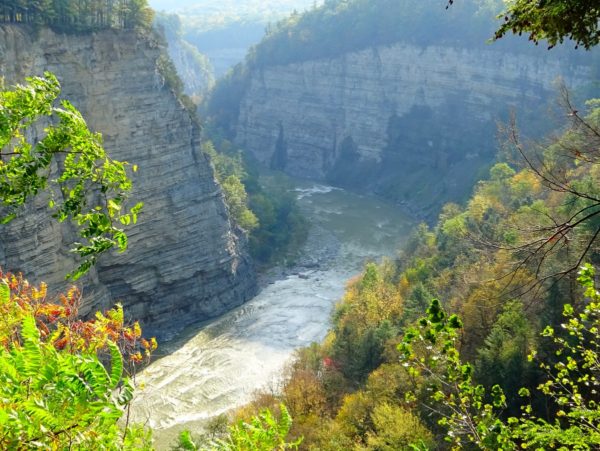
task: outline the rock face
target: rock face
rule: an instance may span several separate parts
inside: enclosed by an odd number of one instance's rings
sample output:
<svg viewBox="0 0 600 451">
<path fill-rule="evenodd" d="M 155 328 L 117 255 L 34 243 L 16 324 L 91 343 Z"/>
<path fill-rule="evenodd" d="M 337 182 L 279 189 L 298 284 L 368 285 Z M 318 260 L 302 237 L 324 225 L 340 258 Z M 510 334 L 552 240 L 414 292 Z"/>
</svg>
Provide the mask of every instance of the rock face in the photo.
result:
<svg viewBox="0 0 600 451">
<path fill-rule="evenodd" d="M 488 46 L 472 50 L 440 46 L 419 46 L 400 43 L 391 46 L 368 49 L 326 60 L 316 60 L 253 70 L 241 102 L 235 142 L 266 164 L 296 176 L 327 181 L 334 184 L 377 193 L 413 207 L 426 217 L 436 211 L 436 207 L 448 200 L 456 200 L 468 193 L 480 170 L 492 161 L 497 145 L 495 141 L 497 120 L 506 120 L 509 110 L 513 109 L 533 127 L 540 113 L 545 113 L 545 103 L 557 96 L 556 80 L 560 75 L 569 87 L 581 86 L 594 78 L 591 65 L 573 65 L 555 58 L 549 52 L 524 55 L 497 52 Z"/>
<path fill-rule="evenodd" d="M 168 46 L 168 51 L 171 58 L 184 85 L 184 93 L 189 96 L 196 99 L 201 99 L 214 84 L 214 76 L 212 66 L 207 56 L 200 53 L 194 46 L 173 33 L 165 33 Z"/>
<path fill-rule="evenodd" d="M 129 249 L 123 254 L 104 256 L 84 282 L 84 311 L 106 308 L 116 301 L 122 302 L 128 315 L 143 321 L 147 334 L 157 334 L 162 337 L 193 322 L 215 316 L 244 302 L 257 292 L 254 272 L 246 252 L 244 240 L 231 224 L 220 188 L 215 181 L 212 168 L 199 146 L 199 131 L 156 69 L 156 61 L 162 51 L 152 39 L 140 39 L 130 32 L 106 31 L 88 35 L 61 35 L 42 29 L 36 36 L 30 29 L 16 26 L 0 26 L 0 74 L 8 85 L 49 70 L 56 74 L 63 87 L 62 96 L 69 99 L 83 113 L 91 129 L 102 132 L 106 149 L 113 158 L 137 164 L 140 168 L 133 178 L 134 188 L 131 198 L 145 203 L 137 225 L 129 228 Z M 76 238 L 68 226 L 58 225 L 46 216 L 43 207 L 45 201 L 41 199 L 20 217 L 2 229 L 0 237 L 0 264 L 7 269 L 22 271 L 31 280 L 47 280 L 52 287 L 60 288 L 64 274 L 76 267 L 66 247 Z"/>
</svg>

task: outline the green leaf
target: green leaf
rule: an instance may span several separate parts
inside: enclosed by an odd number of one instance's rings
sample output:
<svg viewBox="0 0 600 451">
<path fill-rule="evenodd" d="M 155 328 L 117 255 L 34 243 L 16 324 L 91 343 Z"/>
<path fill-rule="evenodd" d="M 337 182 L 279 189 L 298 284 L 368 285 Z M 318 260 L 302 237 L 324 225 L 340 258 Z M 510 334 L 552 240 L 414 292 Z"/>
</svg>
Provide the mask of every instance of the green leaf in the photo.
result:
<svg viewBox="0 0 600 451">
<path fill-rule="evenodd" d="M 12 213 L 2 218 L 2 220 L 0 220 L 0 224 L 4 225 L 7 224 L 16 218 L 16 213 Z"/>
<path fill-rule="evenodd" d="M 1 281 L 0 284 L 0 305 L 7 304 L 10 300 L 10 290 L 7 284 L 3 281 Z"/>
<path fill-rule="evenodd" d="M 26 315 L 22 322 L 21 334 L 23 339 L 24 355 L 23 353 L 24 359 L 22 370 L 24 377 L 31 377 L 37 375 L 42 365 L 42 355 L 40 339 L 40 333 L 36 325 L 36 321 L 32 315 Z"/>
<path fill-rule="evenodd" d="M 110 381 L 110 385 L 111 389 L 115 389 L 118 385 L 121 379 L 123 372 L 123 359 L 120 351 L 117 345 L 113 341 L 106 342 L 111 355 L 111 364 Z"/>
</svg>

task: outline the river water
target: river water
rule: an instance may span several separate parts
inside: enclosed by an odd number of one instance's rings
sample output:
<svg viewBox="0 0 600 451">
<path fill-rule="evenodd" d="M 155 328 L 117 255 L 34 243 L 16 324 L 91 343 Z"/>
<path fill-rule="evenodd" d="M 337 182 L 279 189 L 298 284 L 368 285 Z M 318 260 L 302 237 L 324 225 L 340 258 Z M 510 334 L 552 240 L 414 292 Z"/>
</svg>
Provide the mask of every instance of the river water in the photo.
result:
<svg viewBox="0 0 600 451">
<path fill-rule="evenodd" d="M 277 386 L 280 372 L 292 356 L 295 349 L 323 339 L 328 329 L 330 314 L 335 303 L 343 294 L 348 279 L 360 272 L 366 260 L 394 255 L 409 233 L 414 223 L 397 207 L 375 199 L 351 193 L 344 190 L 307 182 L 295 182 L 295 190 L 301 207 L 311 224 L 311 230 L 301 257 L 292 268 L 278 270 L 254 299 L 217 319 L 188 329 L 177 339 L 159 346 L 157 353 L 161 357 L 138 374 L 136 396 L 132 404 L 132 421 L 152 427 L 158 449 L 168 449 L 181 429 L 200 429 L 207 419 L 246 403 L 257 389 Z"/>
</svg>

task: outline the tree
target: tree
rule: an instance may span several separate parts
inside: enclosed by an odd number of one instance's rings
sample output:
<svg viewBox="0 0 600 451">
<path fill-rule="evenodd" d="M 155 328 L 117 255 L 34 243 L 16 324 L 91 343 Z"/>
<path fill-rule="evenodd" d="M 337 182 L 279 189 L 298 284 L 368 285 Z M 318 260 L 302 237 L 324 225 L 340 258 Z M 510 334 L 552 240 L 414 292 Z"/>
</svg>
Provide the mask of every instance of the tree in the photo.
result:
<svg viewBox="0 0 600 451">
<path fill-rule="evenodd" d="M 453 449 L 460 449 L 467 444 L 473 444 L 482 449 L 494 449 L 494 444 L 498 445 L 498 439 L 503 430 L 503 423 L 499 420 L 495 410 L 505 406 L 505 397 L 500 387 L 496 384 L 492 389 L 492 404 L 485 403 L 486 389 L 473 381 L 473 367 L 468 363 L 462 363 L 457 347 L 460 339 L 459 332 L 463 325 L 457 315 L 448 316 L 436 298 L 427 310 L 427 316 L 420 319 L 415 327 L 407 329 L 402 342 L 398 347 L 403 362 L 412 376 L 426 381 L 427 390 L 430 394 L 428 409 L 439 418 L 439 424 L 449 431 L 445 439 L 453 445 Z M 406 401 L 416 401 L 415 395 L 409 392 Z"/>
<path fill-rule="evenodd" d="M 508 7 L 499 17 L 505 20 L 495 33 L 494 39 L 499 39 L 511 32 L 516 34 L 529 33 L 529 39 L 537 45 L 540 40 L 546 40 L 551 48 L 564 41 L 566 37 L 576 43 L 576 48 L 581 45 L 588 50 L 600 43 L 600 5 L 597 0 L 515 0 L 507 2 Z M 453 4 L 455 0 L 449 0 L 449 5 Z"/>
<path fill-rule="evenodd" d="M 146 0 L 14 0 L 0 2 L 0 22 L 7 22 L 32 24 L 36 26 L 47 25 L 63 32 L 77 32 L 111 28 L 140 29 L 147 29 L 151 28 L 154 13 Z"/>
<path fill-rule="evenodd" d="M 135 223 L 142 206 L 140 202 L 127 211 L 125 204 L 132 185 L 127 173 L 128 163 L 114 160 L 109 157 L 102 146 L 101 134 L 91 132 L 82 116 L 70 102 L 63 100 L 58 108 L 54 104 L 60 92 L 59 82 L 53 74 L 46 72 L 44 77 L 28 77 L 26 85 L 16 85 L 13 90 L 0 91 L 0 224 L 6 224 L 16 218 L 25 204 L 43 192 L 47 193 L 50 198 L 48 205 L 53 217 L 62 222 L 69 219 L 77 226 L 81 242 L 74 243 L 73 251 L 83 259 L 80 266 L 68 276 L 77 279 L 91 267 L 99 255 L 115 246 L 122 253 L 127 248 L 127 235 L 119 225 Z M 40 139 L 36 138 L 43 125 L 48 123 Z"/>
<path fill-rule="evenodd" d="M 503 247 L 511 252 L 517 263 L 506 278 L 508 287 L 518 272 L 529 268 L 536 276 L 528 286 L 517 287 L 511 291 L 512 295 L 539 289 L 544 281 L 553 283 L 575 273 L 586 260 L 595 262 L 598 257 L 598 238 L 600 234 L 600 144 L 600 99 L 586 101 L 587 114 L 580 113 L 571 103 L 567 91 L 563 89 L 563 100 L 569 121 L 563 134 L 542 145 L 534 143 L 525 146 L 513 120 L 506 131 L 509 145 L 524 163 L 523 175 L 531 178 L 543 191 L 544 202 L 533 202 L 527 207 L 523 206 L 514 213 L 512 230 L 508 229 L 503 244 L 495 243 L 496 248 Z M 524 185 L 512 185 L 513 196 L 522 194 L 521 189 Z M 518 182 L 525 181 L 522 176 Z"/>
<path fill-rule="evenodd" d="M 251 450 L 256 451 L 280 451 L 297 449 L 302 440 L 302 438 L 289 443 L 286 439 L 292 424 L 292 419 L 286 407 L 282 403 L 279 407 L 280 411 L 280 418 L 275 417 L 267 408 L 255 416 L 248 422 L 241 421 L 237 424 L 230 426 L 227 437 L 215 440 L 208 448 L 197 445 L 193 440 L 189 431 L 184 431 L 180 434 L 178 444 L 176 449 L 194 451 L 198 450 L 223 451 Z"/>
<path fill-rule="evenodd" d="M 540 370 L 545 374 L 545 379 L 537 388 L 551 412 L 555 412 L 551 421 L 536 415 L 530 405 L 525 404 L 520 415 L 503 420 L 500 415 L 502 409 L 506 407 L 504 391 L 496 384 L 488 394 L 484 387 L 473 382 L 471 364 L 462 362 L 458 348 L 461 323 L 456 314 L 448 317 L 437 300 L 432 301 L 426 317 L 421 319 L 416 327 L 406 331 L 403 342 L 398 348 L 410 373 L 429 378 L 429 410 L 439 418 L 439 422 L 447 431 L 446 439 L 457 449 L 473 444 L 480 449 L 597 449 L 600 445 L 600 409 L 597 393 L 600 382 L 600 294 L 594 283 L 595 270 L 591 265 L 584 265 L 579 272 L 578 280 L 584 290 L 585 305 L 579 313 L 570 303 L 564 306 L 562 331 L 547 326 L 541 335 L 554 343 L 556 360 L 552 362 L 538 358 L 534 351 L 528 359 L 538 362 Z M 521 388 L 517 394 L 526 399 L 533 396 L 529 389 Z"/>
</svg>

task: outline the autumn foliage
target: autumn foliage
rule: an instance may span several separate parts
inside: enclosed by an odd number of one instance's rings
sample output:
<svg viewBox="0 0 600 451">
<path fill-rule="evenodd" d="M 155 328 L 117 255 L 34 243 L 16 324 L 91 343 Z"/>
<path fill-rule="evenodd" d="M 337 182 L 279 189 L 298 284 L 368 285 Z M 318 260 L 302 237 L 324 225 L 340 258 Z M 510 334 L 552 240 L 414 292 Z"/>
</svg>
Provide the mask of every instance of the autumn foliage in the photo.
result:
<svg viewBox="0 0 600 451">
<path fill-rule="evenodd" d="M 80 291 L 73 287 L 63 294 L 51 296 L 45 284 L 34 286 L 19 275 L 0 271 L 0 448 L 87 449 L 92 445 L 98 449 L 146 449 L 150 447 L 148 433 L 138 427 L 119 427 L 117 422 L 126 412 L 133 395 L 133 385 L 131 381 L 136 365 L 148 358 L 157 345 L 155 339 L 145 340 L 141 335 L 141 328 L 137 322 L 130 325 L 125 322 L 122 306 L 118 305 L 104 313 L 98 312 L 93 319 L 84 320 L 79 317 L 81 298 Z"/>
<path fill-rule="evenodd" d="M 141 327 L 137 321 L 129 325 L 125 322 L 122 305 L 118 304 L 113 308 L 103 313 L 98 311 L 93 319 L 85 320 L 81 319 L 79 312 L 82 299 L 80 292 L 74 285 L 65 293 L 52 296 L 48 294 L 47 285 L 43 282 L 36 288 L 20 275 L 0 270 L 0 284 L 8 289 L 9 301 L 0 303 L 0 317 L 4 318 L 0 325 L 0 343 L 7 349 L 20 342 L 19 331 L 22 320 L 31 315 L 35 320 L 43 342 L 53 345 L 57 349 L 70 353 L 91 352 L 102 352 L 107 350 L 107 343 L 112 342 L 118 346 L 122 354 L 132 363 L 139 363 L 150 357 L 151 352 L 157 348 L 156 338 L 148 340 L 142 337 Z"/>
</svg>

